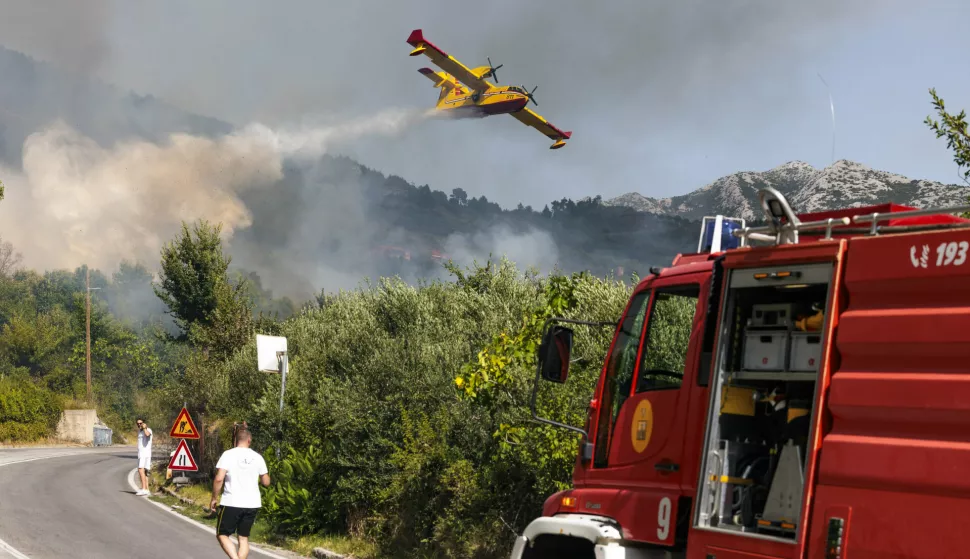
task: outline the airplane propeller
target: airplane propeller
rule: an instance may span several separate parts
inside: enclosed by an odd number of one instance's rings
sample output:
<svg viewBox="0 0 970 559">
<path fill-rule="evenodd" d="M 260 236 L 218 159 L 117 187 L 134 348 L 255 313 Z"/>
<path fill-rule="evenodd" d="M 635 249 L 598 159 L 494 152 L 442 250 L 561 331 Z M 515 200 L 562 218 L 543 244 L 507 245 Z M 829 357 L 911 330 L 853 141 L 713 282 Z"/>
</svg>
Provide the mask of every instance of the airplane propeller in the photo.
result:
<svg viewBox="0 0 970 559">
<path fill-rule="evenodd" d="M 488 62 L 490 70 L 483 76 L 486 77 L 491 76 L 494 80 L 497 85 L 498 83 L 496 72 L 500 68 L 505 65 L 503 63 L 496 67 L 493 67 L 489 57 L 487 57 Z"/>
<path fill-rule="evenodd" d="M 535 100 L 533 95 L 538 86 L 535 86 L 531 92 L 527 91 L 527 87 L 526 89 L 525 86 L 522 86 L 522 89 L 525 93 L 528 99 L 533 102 L 537 107 L 539 105 L 538 104 Z"/>
</svg>

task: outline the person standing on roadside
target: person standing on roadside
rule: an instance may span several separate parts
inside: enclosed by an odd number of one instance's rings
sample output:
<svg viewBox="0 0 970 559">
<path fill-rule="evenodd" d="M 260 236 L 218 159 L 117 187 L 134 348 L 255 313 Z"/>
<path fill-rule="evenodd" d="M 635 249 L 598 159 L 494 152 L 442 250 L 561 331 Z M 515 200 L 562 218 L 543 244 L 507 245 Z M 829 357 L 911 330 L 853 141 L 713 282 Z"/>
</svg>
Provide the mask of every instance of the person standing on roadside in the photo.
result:
<svg viewBox="0 0 970 559">
<path fill-rule="evenodd" d="M 217 470 L 213 485 L 210 509 L 216 510 L 217 500 L 221 492 L 221 498 L 217 522 L 217 538 L 223 550 L 230 559 L 247 559 L 249 552 L 249 535 L 261 505 L 259 483 L 269 487 L 270 479 L 265 461 L 262 456 L 250 448 L 251 434 L 246 428 L 239 428 L 235 434 L 235 447 L 224 452 L 220 457 L 216 466 Z M 238 553 L 230 538 L 235 532 L 238 538 Z"/>
<path fill-rule="evenodd" d="M 136 425 L 138 429 L 137 455 L 138 463 L 138 470 L 142 486 L 142 489 L 136 492 L 136 496 L 147 496 L 151 493 L 148 488 L 148 473 L 151 467 L 152 437 L 152 431 L 142 417 L 136 418 Z"/>
</svg>

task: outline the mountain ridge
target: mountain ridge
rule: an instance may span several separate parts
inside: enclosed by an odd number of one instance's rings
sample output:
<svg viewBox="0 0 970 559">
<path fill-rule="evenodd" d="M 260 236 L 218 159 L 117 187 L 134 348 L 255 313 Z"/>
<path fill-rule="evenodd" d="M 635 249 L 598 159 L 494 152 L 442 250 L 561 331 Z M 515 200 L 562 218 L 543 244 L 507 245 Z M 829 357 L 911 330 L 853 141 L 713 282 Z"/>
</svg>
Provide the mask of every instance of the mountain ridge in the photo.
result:
<svg viewBox="0 0 970 559">
<path fill-rule="evenodd" d="M 796 212 L 806 213 L 838 208 L 868 206 L 890 202 L 922 208 L 951 205 L 963 202 L 970 191 L 966 186 L 906 177 L 896 173 L 878 170 L 858 162 L 842 159 L 820 170 L 802 161 L 794 160 L 765 171 L 741 171 L 724 176 L 698 189 L 683 195 L 664 198 L 654 198 L 631 192 L 603 201 L 603 205 L 629 207 L 639 211 L 661 215 L 678 216 L 693 220 L 701 219 L 705 216 L 719 214 L 748 219 L 760 219 L 761 215 L 758 199 L 758 191 L 767 186 L 772 186 L 784 195 Z"/>
</svg>

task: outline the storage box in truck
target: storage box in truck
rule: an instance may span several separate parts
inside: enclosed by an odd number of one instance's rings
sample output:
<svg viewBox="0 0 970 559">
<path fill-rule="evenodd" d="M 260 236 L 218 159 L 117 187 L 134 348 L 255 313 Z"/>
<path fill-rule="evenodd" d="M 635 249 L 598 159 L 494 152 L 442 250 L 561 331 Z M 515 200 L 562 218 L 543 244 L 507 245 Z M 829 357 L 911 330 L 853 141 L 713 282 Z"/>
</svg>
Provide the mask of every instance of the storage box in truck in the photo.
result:
<svg viewBox="0 0 970 559">
<path fill-rule="evenodd" d="M 583 428 L 562 425 L 536 415 L 535 399 L 539 380 L 566 382 L 575 321 L 549 319 L 540 345 L 532 407 L 533 419 L 573 430 L 580 435 L 572 488 L 548 497 L 541 514 L 516 539 L 512 559 L 571 558 L 810 559 L 970 558 L 965 529 L 970 513 L 970 221 L 953 215 L 970 207 L 919 209 L 889 204 L 796 216 L 779 192 L 767 187 L 759 194 L 767 225 L 753 227 L 741 220 L 718 216 L 704 220 L 697 253 L 678 255 L 668 268 L 655 268 L 635 288 L 617 324 Z"/>
</svg>

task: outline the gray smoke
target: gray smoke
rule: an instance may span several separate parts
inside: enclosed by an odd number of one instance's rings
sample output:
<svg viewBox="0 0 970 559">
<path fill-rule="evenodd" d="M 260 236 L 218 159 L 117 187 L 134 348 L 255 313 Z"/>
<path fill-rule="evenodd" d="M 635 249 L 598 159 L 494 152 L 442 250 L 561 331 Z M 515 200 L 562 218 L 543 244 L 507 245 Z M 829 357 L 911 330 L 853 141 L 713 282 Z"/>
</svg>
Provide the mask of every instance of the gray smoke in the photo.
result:
<svg viewBox="0 0 970 559">
<path fill-rule="evenodd" d="M 655 106 L 666 111 L 688 103 L 691 95 L 715 89 L 748 87 L 748 79 L 766 72 L 765 65 L 792 65 L 807 60 L 842 30 L 873 23 L 904 4 L 900 0 L 787 2 L 682 0 L 678 2 L 619 0 L 597 4 L 579 0 L 522 3 L 516 0 L 495 0 L 474 15 L 474 22 L 450 0 L 405 3 L 390 1 L 327 3 L 299 0 L 287 3 L 287 9 L 254 0 L 215 0 L 204 3 L 173 0 L 148 6 L 116 5 L 114 14 L 131 29 L 179 29 L 179 41 L 161 50 L 155 42 L 171 36 L 156 31 L 125 52 L 114 53 L 117 71 L 132 74 L 140 83 L 134 84 L 202 112 L 242 123 L 252 119 L 294 119 L 323 110 L 385 104 L 390 94 L 433 97 L 429 82 L 414 73 L 416 66 L 428 64 L 424 58 L 408 59 L 405 39 L 412 28 L 423 28 L 428 38 L 470 66 L 486 64 L 486 56 L 506 64 L 498 74 L 503 83 L 541 84 L 541 103 L 552 111 L 567 110 L 580 100 L 597 100 L 597 106 L 613 110 Z M 197 56 L 200 49 L 225 56 Z M 168 73 L 150 69 L 156 64 L 167 66 Z M 134 68 L 139 61 L 150 62 L 145 69 Z M 662 97 L 640 97 L 649 91 Z"/>
<path fill-rule="evenodd" d="M 41 268 L 70 267 L 83 264 L 110 269 L 122 259 L 155 262 L 162 244 L 174 235 L 182 222 L 202 218 L 222 224 L 227 238 L 252 224 L 252 214 L 238 196 L 249 189 L 268 188 L 283 178 L 282 167 L 285 156 L 312 158 L 325 154 L 332 144 L 368 134 L 393 134 L 421 118 L 420 112 L 394 110 L 338 124 L 278 131 L 256 124 L 217 139 L 181 134 L 172 135 L 165 143 L 157 144 L 142 140 L 121 141 L 107 149 L 60 121 L 28 137 L 24 145 L 22 170 L 0 167 L 7 186 L 7 199 L 0 207 L 0 218 L 9 225 L 7 237 L 25 253 L 25 264 Z M 339 204 L 342 196 L 354 197 L 351 191 L 330 198 L 329 202 Z"/>
<path fill-rule="evenodd" d="M 425 110 L 390 109 L 368 116 L 324 123 L 309 120 L 298 126 L 275 129 L 256 123 L 216 139 L 177 133 L 158 144 L 145 140 L 124 140 L 106 148 L 60 121 L 29 136 L 23 147 L 22 169 L 0 167 L 7 186 L 7 198 L 0 206 L 0 222 L 5 223 L 4 234 L 24 255 L 24 264 L 38 269 L 71 268 L 84 265 L 111 271 L 123 260 L 137 261 L 155 270 L 162 245 L 174 236 L 182 223 L 204 219 L 222 224 L 224 238 L 237 266 L 257 272 L 273 293 L 304 300 L 321 289 L 355 288 L 364 276 L 378 276 L 382 256 L 373 254 L 374 245 L 428 246 L 401 228 L 387 227 L 375 221 L 374 190 L 368 192 L 359 167 L 322 157 L 332 150 L 363 137 L 377 135 L 393 137 L 435 115 Z M 462 262 L 502 255 L 531 264 L 537 255 L 555 258 L 556 250 L 550 238 L 533 232 L 518 236 L 505 229 L 465 238 L 453 237 L 445 243 Z"/>
<path fill-rule="evenodd" d="M 516 233 L 506 225 L 496 225 L 485 230 L 471 234 L 451 234 L 444 243 L 444 251 L 459 265 L 468 266 L 476 262 L 483 263 L 490 259 L 495 260 L 503 256 L 523 267 L 532 267 L 543 273 L 551 272 L 560 262 L 558 249 L 554 239 L 548 232 L 533 228 L 523 233 Z"/>
<path fill-rule="evenodd" d="M 156 101 L 87 83 L 35 75 L 18 60 L 0 68 L 0 176 L 7 184 L 7 199 L 0 204 L 0 233 L 24 254 L 24 264 L 40 268 L 89 265 L 110 270 L 124 257 L 156 267 L 160 245 L 171 238 L 182 220 L 208 219 L 222 222 L 236 265 L 257 271 L 274 292 L 302 297 L 323 288 L 349 287 L 376 270 L 373 246 L 428 246 L 395 224 L 375 223 L 363 176 L 332 173 L 320 154 L 346 153 L 374 167 L 447 192 L 456 186 L 510 206 L 519 200 L 541 207 L 549 198 L 578 197 L 607 189 L 644 190 L 659 177 L 683 175 L 676 162 L 646 155 L 688 138 L 730 138 L 750 122 L 735 110 L 741 97 L 764 118 L 781 119 L 804 106 L 804 99 L 764 79 L 813 59 L 821 47 L 837 47 L 843 31 L 874 22 L 900 2 L 867 2 L 643 1 L 527 3 L 497 0 L 470 20 L 449 1 L 354 3 L 290 2 L 286 8 L 255 1 L 82 2 L 0 0 L 0 42 L 68 70 L 148 92 L 198 113 L 223 118 L 239 126 L 185 114 Z M 549 153 L 547 140 L 506 116 L 466 122 L 424 122 L 437 93 L 414 69 L 430 63 L 407 57 L 406 33 L 421 26 L 432 40 L 467 64 L 506 63 L 498 75 L 503 83 L 538 85 L 536 109 L 558 126 L 577 132 L 567 149 Z M 498 227 L 448 237 L 442 250 L 462 262 L 506 254 L 521 264 L 547 269 L 563 259 L 549 234 Z"/>
<path fill-rule="evenodd" d="M 107 30 L 116 12 L 114 3 L 110 0 L 0 0 L 0 42 L 7 47 L 31 54 L 36 57 L 53 63 L 65 70 L 90 75 L 100 71 L 112 52 Z"/>
<path fill-rule="evenodd" d="M 238 190 L 260 184 L 270 184 L 281 176 L 280 159 L 269 147 L 250 136 L 228 136 L 218 140 L 182 135 L 172 136 L 168 144 L 158 145 L 144 141 L 126 141 L 107 149 L 60 122 L 29 136 L 24 146 L 22 172 L 0 168 L 8 192 L 0 210 L 6 237 L 24 253 L 24 264 L 40 269 L 71 268 L 85 264 L 110 271 L 124 258 L 152 264 L 158 260 L 161 246 L 174 235 L 183 220 L 191 222 L 200 217 L 223 223 L 227 235 L 252 223 L 249 211 L 238 199 Z"/>
<path fill-rule="evenodd" d="M 505 65 L 499 72 L 500 82 L 538 87 L 538 110 L 552 122 L 575 133 L 568 148 L 550 153 L 545 139 L 511 119 L 498 118 L 411 130 L 403 142 L 372 137 L 349 149 L 348 155 L 395 174 L 438 187 L 462 176 L 461 187 L 509 206 L 521 201 L 537 206 L 563 194 L 576 198 L 599 191 L 606 197 L 635 189 L 663 190 L 647 194 L 678 195 L 720 176 L 709 169 L 706 176 L 689 164 L 710 156 L 727 173 L 764 160 L 750 144 L 794 121 L 818 118 L 820 153 L 828 156 L 827 101 L 815 74 L 846 42 L 866 36 L 888 16 L 916 10 L 900 0 L 787 2 L 686 0 L 674 2 L 632 0 L 532 2 L 496 0 L 470 18 L 451 1 L 402 2 L 288 2 L 285 10 L 274 4 L 249 0 L 215 0 L 203 3 L 173 0 L 159 3 L 117 3 L 113 19 L 124 23 L 125 49 L 112 49 L 109 70 L 113 80 L 157 95 L 199 113 L 216 116 L 241 125 L 255 119 L 269 124 L 297 120 L 307 113 L 372 112 L 388 105 L 431 106 L 437 97 L 429 82 L 414 71 L 428 60 L 408 57 L 405 39 L 412 28 L 423 28 L 430 39 L 468 65 L 485 64 L 486 56 Z M 486 169 L 490 173 L 467 173 L 468 169 Z M 178 41 L 165 31 L 178 29 Z M 738 147 L 724 154 L 728 141 Z M 836 92 L 848 84 L 832 82 Z"/>
</svg>

